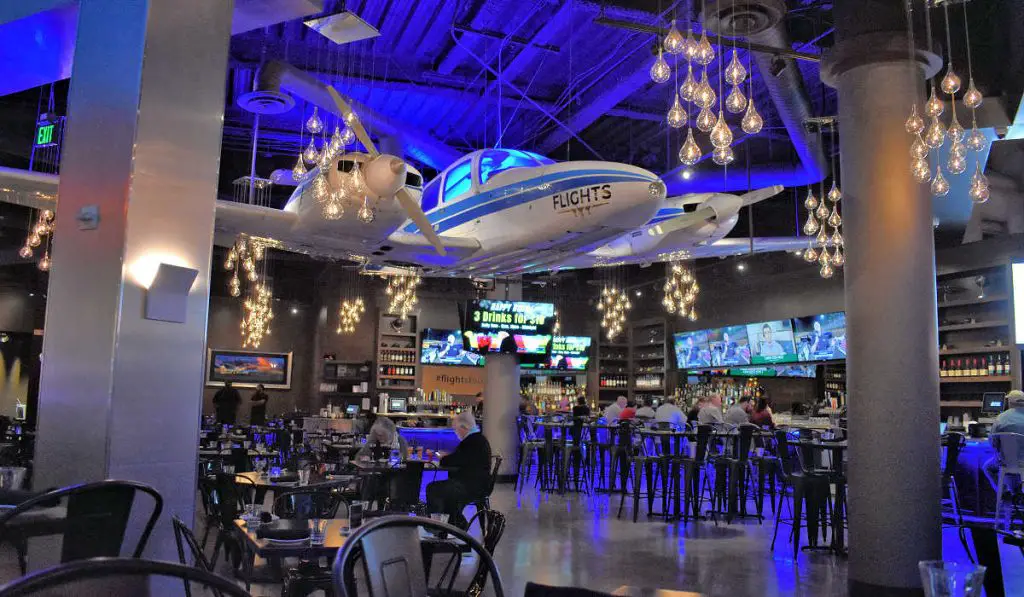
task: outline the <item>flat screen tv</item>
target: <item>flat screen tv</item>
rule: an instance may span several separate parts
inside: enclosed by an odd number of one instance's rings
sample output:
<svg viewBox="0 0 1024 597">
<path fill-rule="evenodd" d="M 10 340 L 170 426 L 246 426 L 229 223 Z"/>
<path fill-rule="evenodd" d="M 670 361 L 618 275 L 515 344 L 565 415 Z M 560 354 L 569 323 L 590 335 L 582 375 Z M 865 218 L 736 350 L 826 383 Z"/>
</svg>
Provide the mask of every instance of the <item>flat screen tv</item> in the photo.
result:
<svg viewBox="0 0 1024 597">
<path fill-rule="evenodd" d="M 747 336 L 747 328 L 744 324 L 708 330 L 708 342 L 711 354 L 711 364 L 715 367 L 746 365 L 751 363 L 750 349 Z"/>
<path fill-rule="evenodd" d="M 748 342 L 750 350 L 750 363 L 754 365 L 795 362 L 797 358 L 794 340 L 792 321 L 788 319 L 746 324 Z"/>
<path fill-rule="evenodd" d="M 208 349 L 206 386 L 221 386 L 230 381 L 234 387 L 254 388 L 261 383 L 268 389 L 289 389 L 291 384 L 292 353 L 257 352 L 232 350 Z"/>
<path fill-rule="evenodd" d="M 673 341 L 678 369 L 692 369 L 705 368 L 711 366 L 711 356 L 708 344 L 707 330 L 698 330 L 698 331 L 678 333 L 673 335 Z"/>
<path fill-rule="evenodd" d="M 589 351 L 591 344 L 591 337 L 565 336 L 557 336 L 553 338 L 550 356 L 546 363 L 542 364 L 540 368 L 553 370 L 568 371 L 586 371 L 589 360 Z"/>
<path fill-rule="evenodd" d="M 481 355 L 466 350 L 464 344 L 461 330 L 428 328 L 422 331 L 420 364 L 465 366 L 484 366 L 485 358 Z"/>
<path fill-rule="evenodd" d="M 555 320 L 554 305 L 550 303 L 538 303 L 482 299 L 471 301 L 467 304 L 464 327 L 464 345 L 466 349 L 478 353 L 497 352 L 514 353 L 522 355 L 545 356 L 550 354 Z"/>
<path fill-rule="evenodd" d="M 796 350 L 799 361 L 846 359 L 845 312 L 840 311 L 793 319 Z"/>
</svg>

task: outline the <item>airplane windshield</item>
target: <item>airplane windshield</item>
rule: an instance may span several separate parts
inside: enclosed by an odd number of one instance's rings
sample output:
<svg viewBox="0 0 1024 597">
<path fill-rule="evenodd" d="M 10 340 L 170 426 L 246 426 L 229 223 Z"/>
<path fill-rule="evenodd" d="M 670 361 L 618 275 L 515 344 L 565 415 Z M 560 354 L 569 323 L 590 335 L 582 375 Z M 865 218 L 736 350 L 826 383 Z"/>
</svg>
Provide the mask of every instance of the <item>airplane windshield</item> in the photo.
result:
<svg viewBox="0 0 1024 597">
<path fill-rule="evenodd" d="M 466 157 L 463 161 L 456 164 L 449 169 L 444 180 L 444 188 L 442 201 L 446 203 L 464 194 L 470 190 L 472 185 L 471 181 L 472 159 Z"/>
<path fill-rule="evenodd" d="M 508 149 L 510 150 L 488 150 L 481 153 L 479 168 L 480 184 L 484 184 L 491 178 L 499 173 L 513 168 L 524 167 L 532 167 L 549 163 L 553 163 L 551 160 L 530 152 Z"/>
</svg>

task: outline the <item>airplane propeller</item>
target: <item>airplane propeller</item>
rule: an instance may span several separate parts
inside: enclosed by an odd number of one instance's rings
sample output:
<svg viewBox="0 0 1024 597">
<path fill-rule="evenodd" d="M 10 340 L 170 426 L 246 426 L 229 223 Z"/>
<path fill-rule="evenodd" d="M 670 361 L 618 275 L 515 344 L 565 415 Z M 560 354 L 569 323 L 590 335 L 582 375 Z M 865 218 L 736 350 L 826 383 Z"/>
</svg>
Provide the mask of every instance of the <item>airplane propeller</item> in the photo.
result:
<svg viewBox="0 0 1024 597">
<path fill-rule="evenodd" d="M 351 107 L 333 87 L 328 86 L 327 90 L 333 100 L 342 111 L 344 120 L 367 151 L 371 159 L 364 167 L 364 183 L 368 190 L 381 197 L 393 195 L 406 213 L 441 256 L 447 255 L 444 246 L 418 202 L 414 199 L 405 186 L 407 166 L 401 158 L 381 153 L 373 143 L 358 117 Z"/>
</svg>

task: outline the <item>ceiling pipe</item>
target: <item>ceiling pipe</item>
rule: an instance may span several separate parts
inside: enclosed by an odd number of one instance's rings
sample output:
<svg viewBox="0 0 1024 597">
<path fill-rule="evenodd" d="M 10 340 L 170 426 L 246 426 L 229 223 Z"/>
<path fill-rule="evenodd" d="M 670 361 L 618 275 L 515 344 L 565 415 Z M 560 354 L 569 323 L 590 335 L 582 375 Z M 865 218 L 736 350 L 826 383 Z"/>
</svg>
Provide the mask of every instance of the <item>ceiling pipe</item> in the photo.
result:
<svg viewBox="0 0 1024 597">
<path fill-rule="evenodd" d="M 239 98 L 239 105 L 247 110 L 259 113 L 279 113 L 288 109 L 294 102 L 285 92 L 295 95 L 339 117 L 344 118 L 331 96 L 329 86 L 298 68 L 282 61 L 272 61 L 263 66 L 257 74 L 253 93 Z M 461 157 L 462 153 L 428 134 L 424 133 L 409 125 L 383 115 L 357 102 L 347 100 L 365 126 L 381 137 L 392 137 L 398 141 L 403 151 L 404 156 L 440 171 Z"/>
<path fill-rule="evenodd" d="M 687 179 L 682 176 L 687 168 L 680 166 L 662 175 L 670 197 L 691 192 L 728 191 L 762 187 L 771 184 L 782 184 L 788 187 L 817 183 L 827 176 L 828 166 L 819 138 L 805 124 L 814 116 L 801 73 L 793 57 L 766 53 L 755 53 L 754 58 L 780 119 L 788 133 L 799 163 L 775 163 L 752 165 L 749 169 L 737 163 L 721 172 L 707 171 L 691 172 Z M 792 47 L 784 26 L 785 3 L 780 0 L 731 0 L 709 4 L 701 18 L 707 30 L 730 36 L 743 36 L 751 42 L 765 47 L 780 48 Z"/>
</svg>

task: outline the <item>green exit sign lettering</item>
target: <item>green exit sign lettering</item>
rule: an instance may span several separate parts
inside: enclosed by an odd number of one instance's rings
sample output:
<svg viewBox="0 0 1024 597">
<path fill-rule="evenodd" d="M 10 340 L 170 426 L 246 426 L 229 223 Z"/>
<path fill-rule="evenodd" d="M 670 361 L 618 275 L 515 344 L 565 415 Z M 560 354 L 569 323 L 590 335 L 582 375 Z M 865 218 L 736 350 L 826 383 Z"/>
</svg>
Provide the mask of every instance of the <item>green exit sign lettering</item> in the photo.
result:
<svg viewBox="0 0 1024 597">
<path fill-rule="evenodd" d="M 55 120 L 38 121 L 34 141 L 34 148 L 52 147 L 58 144 L 63 121 L 63 117 L 59 117 Z"/>
</svg>

